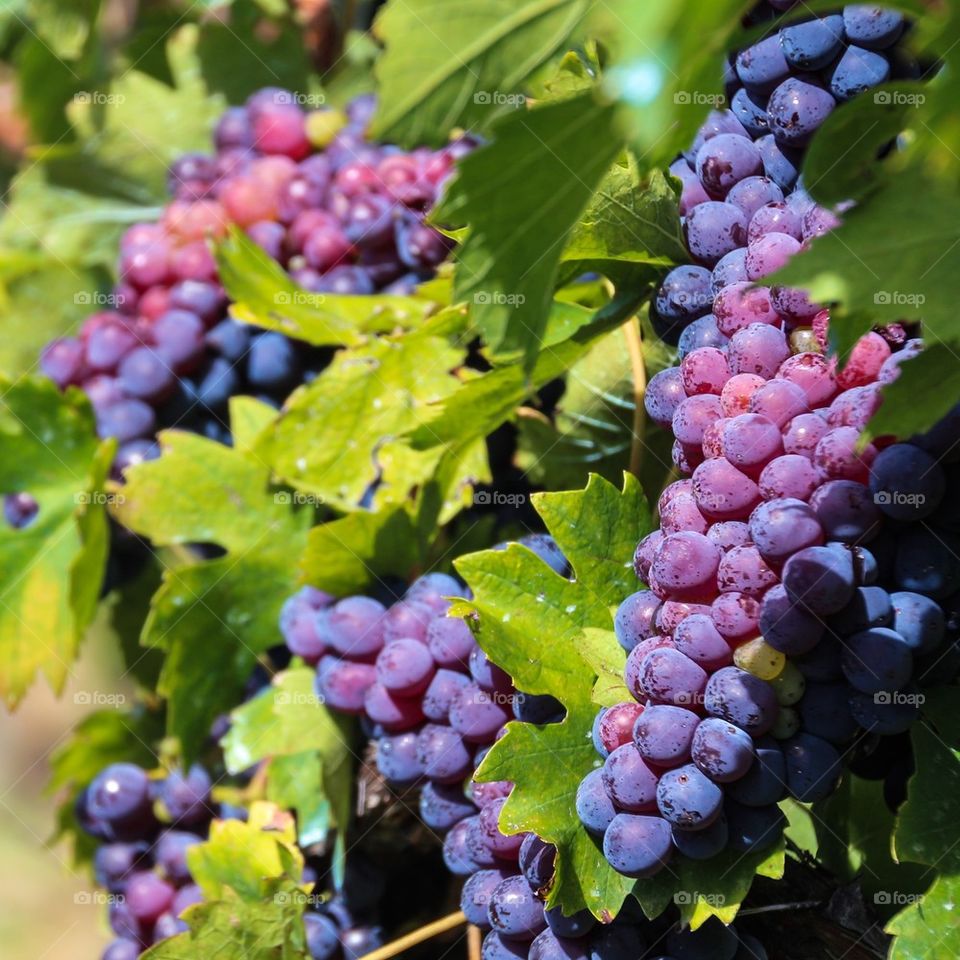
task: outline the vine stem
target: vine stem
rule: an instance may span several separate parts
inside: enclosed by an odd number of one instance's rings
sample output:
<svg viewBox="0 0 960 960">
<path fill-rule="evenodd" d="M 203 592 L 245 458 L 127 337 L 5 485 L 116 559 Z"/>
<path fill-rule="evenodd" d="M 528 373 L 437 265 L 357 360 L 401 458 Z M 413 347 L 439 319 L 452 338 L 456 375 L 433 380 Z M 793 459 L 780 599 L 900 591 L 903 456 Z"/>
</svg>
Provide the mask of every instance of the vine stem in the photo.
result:
<svg viewBox="0 0 960 960">
<path fill-rule="evenodd" d="M 643 349 L 639 321 L 636 316 L 631 316 L 622 328 L 626 343 L 632 371 L 634 409 L 632 429 L 629 469 L 632 474 L 639 476 L 643 458 L 645 423 L 646 416 L 644 402 L 646 386 L 646 371 L 643 356 Z"/>
<path fill-rule="evenodd" d="M 459 926 L 466 922 L 466 915 L 461 911 L 457 911 L 399 938 L 384 946 L 364 955 L 360 960 L 388 960 L 401 954 L 409 948 Z"/>
</svg>

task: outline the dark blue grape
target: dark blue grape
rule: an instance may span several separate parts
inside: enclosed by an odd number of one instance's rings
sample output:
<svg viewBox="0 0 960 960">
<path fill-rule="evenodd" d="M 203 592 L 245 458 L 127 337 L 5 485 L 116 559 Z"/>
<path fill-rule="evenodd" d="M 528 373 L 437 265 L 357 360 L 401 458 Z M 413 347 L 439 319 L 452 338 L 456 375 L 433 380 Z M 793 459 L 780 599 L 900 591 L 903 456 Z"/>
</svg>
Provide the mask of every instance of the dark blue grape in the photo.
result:
<svg viewBox="0 0 960 960">
<path fill-rule="evenodd" d="M 800 802 L 814 802 L 825 798 L 833 792 L 842 770 L 841 759 L 835 748 L 825 740 L 805 733 L 800 733 L 784 742 L 783 746 L 786 768 L 786 782 L 791 795 Z"/>
<path fill-rule="evenodd" d="M 779 36 L 784 55 L 788 63 L 798 70 L 812 71 L 821 69 L 831 62 L 841 49 L 844 38 L 844 17 L 834 14 L 820 17 L 801 23 L 786 26 L 780 32 Z"/>
</svg>

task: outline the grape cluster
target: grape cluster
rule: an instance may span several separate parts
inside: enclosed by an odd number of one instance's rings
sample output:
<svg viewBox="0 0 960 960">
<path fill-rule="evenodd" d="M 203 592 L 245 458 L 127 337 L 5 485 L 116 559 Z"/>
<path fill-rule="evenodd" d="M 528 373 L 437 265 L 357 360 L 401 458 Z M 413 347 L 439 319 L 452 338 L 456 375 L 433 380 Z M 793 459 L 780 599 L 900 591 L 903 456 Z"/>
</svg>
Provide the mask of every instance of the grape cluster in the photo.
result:
<svg viewBox="0 0 960 960">
<path fill-rule="evenodd" d="M 158 222 L 133 225 L 123 236 L 111 306 L 86 318 L 77 336 L 54 340 L 43 351 L 40 368 L 61 387 L 80 385 L 93 403 L 100 435 L 117 438 L 120 445 L 114 470 L 156 455 L 155 430 L 175 425 L 229 443 L 226 409 L 230 396 L 247 392 L 277 407 L 295 385 L 313 378 L 326 361 L 325 352 L 231 319 L 209 242 L 223 237 L 231 224 L 241 228 L 300 285 L 312 293 L 357 294 L 411 292 L 447 255 L 449 242 L 425 222 L 425 216 L 469 141 L 461 139 L 440 150 L 415 149 L 411 152 L 367 140 L 365 133 L 374 105 L 370 96 L 357 97 L 343 112 L 328 108 L 305 111 L 289 91 L 266 87 L 222 115 L 215 132 L 215 154 L 184 154 L 169 169 L 170 201 Z"/>
<path fill-rule="evenodd" d="M 108 894 L 109 923 L 115 938 L 103 952 L 103 960 L 134 960 L 151 944 L 188 930 L 180 915 L 186 908 L 203 900 L 201 890 L 193 881 L 186 857 L 187 850 L 206 839 L 212 819 L 245 818 L 245 810 L 213 802 L 211 776 L 198 764 L 185 773 L 175 770 L 161 779 L 151 778 L 147 771 L 131 763 L 114 763 L 105 768 L 80 795 L 76 803 L 77 819 L 83 830 L 101 842 L 94 856 L 95 880 Z M 304 915 L 306 941 L 312 960 L 355 960 L 383 944 L 379 927 L 358 924 L 344 894 L 338 894 Z M 304 871 L 303 882 L 316 882 L 317 874 L 309 865 Z M 352 861 L 348 861 L 344 889 L 351 887 Z"/>
<path fill-rule="evenodd" d="M 844 367 L 825 357 L 829 316 L 799 290 L 756 285 L 839 221 L 833 212 L 818 208 L 797 182 L 801 149 L 837 103 L 889 77 L 903 23 L 899 14 L 858 6 L 781 29 L 736 57 L 733 111 L 711 115 L 688 154 L 670 168 L 684 183 L 681 211 L 688 248 L 697 263 L 670 271 L 657 295 L 654 320 L 664 335 L 679 334 L 679 365 L 656 374 L 647 388 L 646 409 L 652 420 L 673 430 L 673 460 L 685 478 L 670 484 L 659 499 L 660 528 L 643 539 L 634 556 L 637 575 L 648 587 L 626 598 L 616 614 L 616 636 L 628 652 L 624 679 L 635 700 L 599 712 L 593 738 L 604 764 L 584 777 L 576 797 L 579 816 L 615 868 L 628 876 L 652 876 L 675 855 L 706 860 L 726 848 L 759 849 L 779 838 L 784 819 L 776 803 L 788 795 L 806 802 L 824 798 L 836 786 L 846 756 L 884 754 L 881 737 L 903 733 L 917 714 L 922 685 L 950 681 L 956 675 L 960 556 L 956 509 L 943 502 L 944 490 L 960 479 L 950 448 L 960 408 L 928 435 L 898 444 L 888 437 L 861 444 L 860 433 L 880 404 L 880 387 L 896 377 L 900 363 L 922 347 L 897 325 L 860 338 Z"/>
<path fill-rule="evenodd" d="M 151 944 L 187 929 L 178 914 L 203 898 L 200 889 L 193 883 L 186 861 L 186 850 L 203 840 L 212 819 L 222 813 L 211 798 L 211 780 L 205 769 L 196 765 L 186 773 L 175 771 L 161 780 L 151 779 L 145 770 L 131 763 L 114 763 L 104 769 L 77 798 L 76 811 L 79 825 L 101 843 L 94 856 L 96 882 L 109 893 L 109 923 L 116 937 L 103 954 L 104 960 L 132 960 Z M 164 815 L 162 820 L 157 814 L 158 805 Z"/>
<path fill-rule="evenodd" d="M 818 208 L 803 189 L 799 173 L 806 145 L 833 109 L 854 96 L 893 77 L 915 74 L 915 69 L 897 43 L 906 26 L 901 14 L 866 5 L 851 5 L 838 14 L 824 15 L 783 27 L 772 19 L 767 36 L 731 59 L 727 87 L 731 110 L 711 112 L 688 151 L 669 167 L 682 184 L 680 206 L 685 240 L 693 263 L 675 268 L 667 275 L 656 296 L 652 317 L 657 332 L 672 343 L 679 342 L 681 357 L 700 347 L 725 347 L 737 332 L 754 323 L 773 324 L 806 339 L 819 309 L 800 291 L 762 285 L 763 279 L 781 267 L 808 242 L 837 225 L 839 211 Z M 667 397 L 681 388 L 675 376 L 657 376 L 650 393 Z M 780 11 L 794 5 L 782 2 L 771 5 Z"/>
</svg>

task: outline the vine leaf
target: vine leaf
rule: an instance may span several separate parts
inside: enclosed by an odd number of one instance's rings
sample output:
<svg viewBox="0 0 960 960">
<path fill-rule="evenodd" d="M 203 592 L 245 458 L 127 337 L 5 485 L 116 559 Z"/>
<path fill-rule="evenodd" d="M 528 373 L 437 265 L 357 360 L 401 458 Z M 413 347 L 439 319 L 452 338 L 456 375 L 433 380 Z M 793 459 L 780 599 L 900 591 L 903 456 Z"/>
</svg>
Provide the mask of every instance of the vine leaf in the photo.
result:
<svg viewBox="0 0 960 960">
<path fill-rule="evenodd" d="M 491 143 L 465 156 L 435 218 L 438 222 L 469 223 L 471 229 L 456 255 L 455 298 L 471 303 L 474 318 L 492 352 L 522 352 L 526 373 L 532 371 L 542 344 L 565 243 L 602 178 L 620 152 L 622 143 L 616 129 L 614 108 L 598 104 L 590 92 L 577 97 L 509 115 L 496 125 Z"/>
<path fill-rule="evenodd" d="M 591 700 L 595 675 L 582 661 L 577 642 L 584 627 L 611 629 L 611 607 L 629 592 L 631 574 L 623 559 L 631 557 L 636 541 L 649 529 L 649 512 L 637 482 L 627 475 L 622 492 L 594 475 L 584 491 L 536 496 L 535 505 L 573 567 L 576 579 L 570 581 L 554 573 L 524 547 L 512 544 L 504 551 L 487 551 L 461 558 L 455 565 L 475 595 L 468 605 L 479 614 L 479 642 L 488 655 L 512 675 L 518 688 L 528 693 L 549 693 L 559 698 L 568 711 L 563 723 L 540 727 L 519 723 L 508 723 L 507 733 L 489 753 L 477 774 L 479 780 L 507 779 L 517 784 L 502 813 L 501 826 L 511 834 L 529 828 L 559 847 L 557 878 L 547 901 L 569 912 L 587 907 L 599 917 L 615 915 L 634 883 L 613 871 L 579 822 L 573 805 L 577 784 L 598 762 L 589 734 L 596 708 Z"/>
<path fill-rule="evenodd" d="M 231 301 L 230 313 L 236 320 L 284 333 L 291 337 L 319 346 L 340 345 L 356 346 L 364 342 L 365 335 L 419 325 L 436 306 L 430 300 L 413 297 L 381 295 L 352 296 L 310 292 L 298 286 L 284 269 L 241 231 L 233 229 L 228 238 L 217 245 L 216 254 L 219 276 Z"/>
<path fill-rule="evenodd" d="M 950 412 L 960 396 L 960 366 L 957 362 L 955 351 L 943 343 L 928 343 L 921 352 L 900 364 L 900 374 L 895 381 L 882 388 L 883 403 L 868 423 L 866 433 L 871 437 L 890 435 L 908 437 L 929 428 Z"/>
<path fill-rule="evenodd" d="M 677 192 L 666 175 L 660 170 L 651 171 L 644 179 L 634 155 L 627 151 L 610 167 L 570 235 L 562 256 L 563 261 L 590 261 L 601 266 L 605 260 L 666 268 L 686 261 L 688 256 L 681 234 Z"/>
<path fill-rule="evenodd" d="M 270 686 L 231 713 L 231 728 L 221 741 L 227 771 L 237 774 L 263 760 L 270 760 L 266 773 L 268 798 L 281 806 L 296 810 L 300 844 L 305 847 L 324 840 L 331 826 L 345 830 L 349 819 L 352 771 L 349 727 L 344 719 L 326 710 L 314 689 L 315 670 L 305 667 L 294 667 L 275 676 Z"/>
<path fill-rule="evenodd" d="M 187 858 L 192 876 L 203 892 L 205 901 L 189 908 L 182 914 L 190 930 L 157 943 L 142 955 L 147 960 L 199 960 L 210 956 L 243 957 L 247 960 L 301 960 L 307 955 L 302 917 L 307 898 L 300 886 L 304 860 L 296 846 L 293 818 L 268 803 L 254 803 L 247 823 L 231 820 L 212 822 L 208 841 L 190 848 Z"/>
<path fill-rule="evenodd" d="M 944 687 L 926 693 L 922 720 L 914 724 L 911 733 L 916 770 L 908 783 L 907 799 L 898 812 L 893 840 L 894 854 L 897 860 L 925 864 L 937 870 L 938 876 L 931 887 L 923 895 L 905 897 L 909 905 L 888 924 L 887 931 L 895 935 L 890 960 L 952 960 L 960 949 L 960 929 L 956 922 L 956 909 L 960 896 L 960 847 L 958 843 L 957 824 L 960 813 L 960 723 L 957 716 L 954 687 Z M 889 896 L 903 896 L 902 889 L 887 891 Z"/>
<path fill-rule="evenodd" d="M 410 442 L 415 450 L 428 450 L 441 445 L 454 448 L 486 437 L 515 414 L 519 405 L 534 391 L 561 376 L 582 358 L 598 340 L 625 321 L 637 307 L 638 299 L 632 295 L 618 298 L 597 312 L 589 322 L 582 322 L 589 311 L 567 306 L 554 312 L 557 324 L 548 328 L 547 332 L 574 329 L 568 338 L 554 342 L 547 340 L 532 372 L 525 371 L 518 357 L 466 382 L 458 391 L 431 408 L 423 424 L 411 433 Z"/>
<path fill-rule="evenodd" d="M 908 190 L 898 178 L 877 188 L 866 202 L 845 212 L 842 225 L 816 240 L 810 248 L 769 279 L 771 283 L 806 288 L 814 301 L 838 305 L 831 310 L 831 342 L 838 353 L 844 357 L 857 338 L 874 324 L 922 319 L 930 340 L 951 343 L 960 342 L 960 325 L 955 308 L 959 286 L 950 251 L 960 240 L 960 196 L 919 173 L 914 175 Z M 903 234 L 903 224 L 911 224 L 907 236 Z"/>
<path fill-rule="evenodd" d="M 404 501 L 412 487 L 432 477 L 442 451 L 415 452 L 397 438 L 415 428 L 426 416 L 428 405 L 446 399 L 462 385 L 452 372 L 464 360 L 464 351 L 433 335 L 429 326 L 404 336 L 381 338 L 368 345 L 338 353 L 329 366 L 311 383 L 293 392 L 280 416 L 258 444 L 257 451 L 286 483 L 312 494 L 338 510 L 355 510 L 370 490 L 376 503 Z"/>
<path fill-rule="evenodd" d="M 123 502 L 115 509 L 121 523 L 159 545 L 214 544 L 226 552 L 216 559 L 186 563 L 165 572 L 162 585 L 154 596 L 140 642 L 166 652 L 157 690 L 169 700 L 168 723 L 170 733 L 179 737 L 188 758 L 196 755 L 217 715 L 230 709 L 242 696 L 243 686 L 259 655 L 278 642 L 278 618 L 282 602 L 297 588 L 295 562 L 305 546 L 312 511 L 295 509 L 282 495 L 269 491 L 270 468 L 254 456 L 187 433 L 167 430 L 159 435 L 163 456 L 128 469 Z"/>
<path fill-rule="evenodd" d="M 92 410 L 86 398 L 76 389 L 62 394 L 51 381 L 39 377 L 0 381 L 0 495 L 25 492 L 35 499 L 39 508 L 34 521 L 20 530 L 0 521 L 0 575 L 3 585 L 0 608 L 0 656 L 5 668 L 0 673 L 0 696 L 10 708 L 17 705 L 38 675 L 43 675 L 57 693 L 62 690 L 84 633 L 95 615 L 108 549 L 104 486 L 115 442 L 97 440 Z"/>
<path fill-rule="evenodd" d="M 386 49 L 375 67 L 381 99 L 371 136 L 410 146 L 443 142 L 455 127 L 482 129 L 507 108 L 522 102 L 523 97 L 511 97 L 531 74 L 569 38 L 588 8 L 587 0 L 529 0 L 519 3 L 502 0 L 409 0 L 405 3 L 387 5 L 373 27 Z"/>
</svg>

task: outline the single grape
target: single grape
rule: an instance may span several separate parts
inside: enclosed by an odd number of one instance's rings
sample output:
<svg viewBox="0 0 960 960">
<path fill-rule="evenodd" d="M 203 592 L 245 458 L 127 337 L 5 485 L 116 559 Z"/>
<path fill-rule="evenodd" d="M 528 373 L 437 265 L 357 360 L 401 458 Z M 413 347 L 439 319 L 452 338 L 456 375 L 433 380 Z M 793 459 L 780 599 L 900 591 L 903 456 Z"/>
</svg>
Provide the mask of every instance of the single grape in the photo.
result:
<svg viewBox="0 0 960 960">
<path fill-rule="evenodd" d="M 707 713 L 725 720 L 741 728 L 753 736 L 760 736 L 770 730 L 777 716 L 778 706 L 775 694 L 769 684 L 739 668 L 732 666 L 723 668 L 712 675 L 708 681 L 704 693 L 704 706 Z"/>
<path fill-rule="evenodd" d="M 662 816 L 673 825 L 692 830 L 705 829 L 722 813 L 723 792 L 693 764 L 688 764 L 665 772 L 658 783 L 656 793 L 657 808 Z"/>
<path fill-rule="evenodd" d="M 594 769 L 579 784 L 576 795 L 576 811 L 581 822 L 587 830 L 597 836 L 602 835 L 613 819 L 617 812 L 603 783 L 603 769 Z"/>
<path fill-rule="evenodd" d="M 627 876 L 640 878 L 654 875 L 664 867 L 671 857 L 672 834 L 669 822 L 659 817 L 620 813 L 615 816 L 604 834 L 603 845 L 604 856 L 617 871 Z"/>
</svg>

